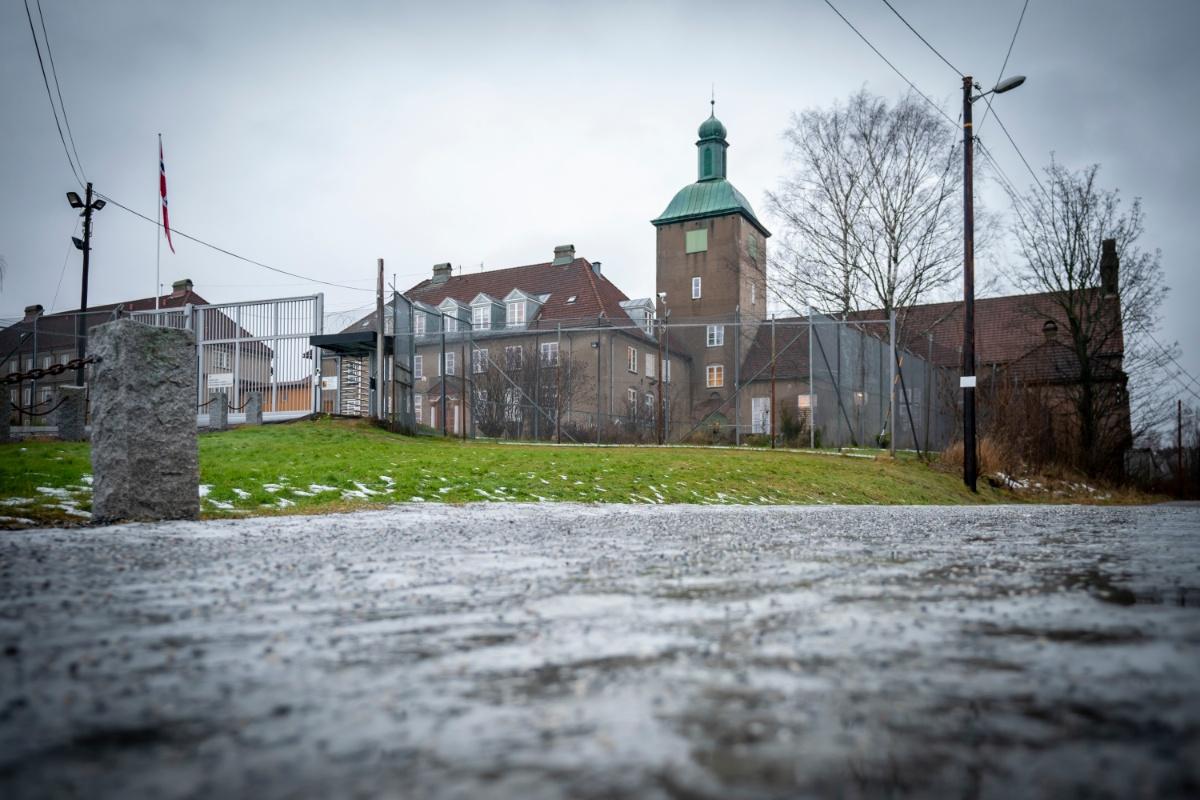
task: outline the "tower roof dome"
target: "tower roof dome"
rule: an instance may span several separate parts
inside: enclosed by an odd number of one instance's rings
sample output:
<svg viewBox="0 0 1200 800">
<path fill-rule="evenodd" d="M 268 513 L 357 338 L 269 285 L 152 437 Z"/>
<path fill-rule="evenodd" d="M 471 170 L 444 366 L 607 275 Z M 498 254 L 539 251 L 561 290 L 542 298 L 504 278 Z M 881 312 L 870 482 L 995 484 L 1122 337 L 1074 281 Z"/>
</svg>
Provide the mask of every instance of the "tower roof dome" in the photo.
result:
<svg viewBox="0 0 1200 800">
<path fill-rule="evenodd" d="M 721 121 L 715 117 L 715 112 L 699 126 L 698 133 L 700 140 L 718 139 L 723 140 L 727 138 L 727 130 Z"/>
</svg>

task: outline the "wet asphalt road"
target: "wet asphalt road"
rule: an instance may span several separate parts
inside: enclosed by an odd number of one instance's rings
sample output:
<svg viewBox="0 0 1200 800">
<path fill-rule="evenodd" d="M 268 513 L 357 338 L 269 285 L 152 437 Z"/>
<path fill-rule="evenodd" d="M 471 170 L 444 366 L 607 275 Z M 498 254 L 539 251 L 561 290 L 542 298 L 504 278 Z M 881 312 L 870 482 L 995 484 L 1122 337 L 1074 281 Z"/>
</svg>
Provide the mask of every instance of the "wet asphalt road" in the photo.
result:
<svg viewBox="0 0 1200 800">
<path fill-rule="evenodd" d="M 0 797 L 121 797 L 789 798 L 794 797 L 1179 797 L 1200 794 L 1200 508 L 755 508 L 475 505 L 466 507 L 415 506 L 365 514 L 0 533 Z"/>
</svg>

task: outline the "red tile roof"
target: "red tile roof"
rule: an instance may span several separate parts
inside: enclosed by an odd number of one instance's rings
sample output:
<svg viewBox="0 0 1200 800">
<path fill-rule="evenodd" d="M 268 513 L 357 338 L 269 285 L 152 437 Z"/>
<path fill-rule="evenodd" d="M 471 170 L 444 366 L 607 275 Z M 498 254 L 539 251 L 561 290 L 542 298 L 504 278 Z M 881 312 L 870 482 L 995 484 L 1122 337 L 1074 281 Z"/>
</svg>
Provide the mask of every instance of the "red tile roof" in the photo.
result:
<svg viewBox="0 0 1200 800">
<path fill-rule="evenodd" d="M 431 278 L 420 282 L 404 293 L 410 299 L 436 306 L 448 297 L 467 305 L 482 292 L 500 301 L 515 288 L 532 295 L 550 295 L 529 327 L 552 327 L 561 323 L 564 327 L 594 324 L 601 314 L 620 325 L 631 325 L 632 321 L 619 303 L 630 299 L 605 277 L 595 273 L 590 262 L 584 258 L 577 258 L 568 264 L 556 266 L 550 262 L 453 276 L 443 283 L 434 283 Z M 576 298 L 573 303 L 566 302 L 572 297 Z"/>
</svg>

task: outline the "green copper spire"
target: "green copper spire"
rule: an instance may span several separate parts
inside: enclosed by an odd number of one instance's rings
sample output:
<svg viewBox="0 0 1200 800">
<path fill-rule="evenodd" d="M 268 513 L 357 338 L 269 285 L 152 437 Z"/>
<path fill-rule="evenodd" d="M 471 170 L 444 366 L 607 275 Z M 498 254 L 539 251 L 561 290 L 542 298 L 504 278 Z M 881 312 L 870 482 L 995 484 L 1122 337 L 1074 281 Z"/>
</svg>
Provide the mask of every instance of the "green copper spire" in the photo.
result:
<svg viewBox="0 0 1200 800">
<path fill-rule="evenodd" d="M 725 127 L 715 116 L 715 98 L 710 101 L 712 108 L 710 115 L 698 128 L 698 181 L 725 179 L 726 175 L 726 152 L 729 146 L 726 140 L 727 131 Z"/>
</svg>

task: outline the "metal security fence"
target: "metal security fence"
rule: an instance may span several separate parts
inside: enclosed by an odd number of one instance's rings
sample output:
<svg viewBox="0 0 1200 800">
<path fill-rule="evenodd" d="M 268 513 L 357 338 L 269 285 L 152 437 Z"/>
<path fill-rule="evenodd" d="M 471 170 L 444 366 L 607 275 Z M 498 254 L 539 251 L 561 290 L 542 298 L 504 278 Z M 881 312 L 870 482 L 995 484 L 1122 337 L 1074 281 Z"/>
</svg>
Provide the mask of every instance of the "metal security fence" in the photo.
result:
<svg viewBox="0 0 1200 800">
<path fill-rule="evenodd" d="M 896 344 L 888 319 L 841 320 L 819 314 L 783 319 L 729 317 L 676 322 L 591 319 L 557 320 L 552 324 L 477 323 L 468 316 L 414 304 L 399 295 L 386 316 L 386 414 L 395 425 L 442 436 L 591 443 L 654 443 L 745 444 L 829 448 L 895 448 L 920 451 L 941 450 L 955 437 L 957 415 L 956 373 Z M 374 413 L 374 390 L 366 402 L 354 402 L 375 371 L 374 352 L 340 360 L 337 406 L 344 413 Z"/>
<path fill-rule="evenodd" d="M 129 317 L 146 324 L 191 330 L 196 337 L 198 423 L 208 423 L 208 406 L 219 397 L 224 397 L 234 418 L 243 410 L 250 392 L 262 393 L 264 419 L 288 419 L 306 415 L 318 410 L 320 366 L 308 339 L 323 332 L 323 295 L 318 295 L 132 312 Z"/>
</svg>

